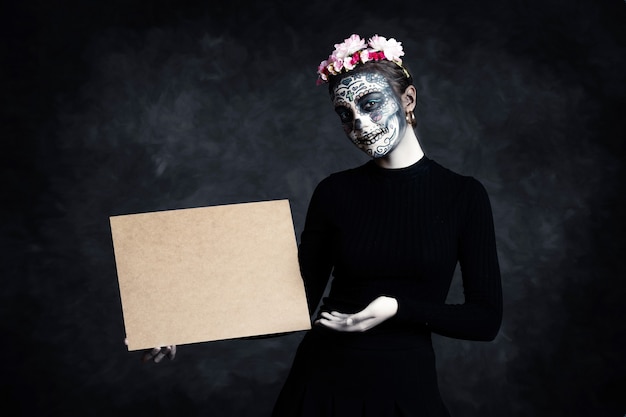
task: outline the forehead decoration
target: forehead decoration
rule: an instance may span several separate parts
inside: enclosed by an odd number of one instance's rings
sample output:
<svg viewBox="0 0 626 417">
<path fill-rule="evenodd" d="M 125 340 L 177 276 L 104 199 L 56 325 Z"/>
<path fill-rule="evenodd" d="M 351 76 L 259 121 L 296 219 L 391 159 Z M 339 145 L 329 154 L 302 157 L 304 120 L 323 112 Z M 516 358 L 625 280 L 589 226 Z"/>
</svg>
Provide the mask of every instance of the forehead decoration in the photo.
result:
<svg viewBox="0 0 626 417">
<path fill-rule="evenodd" d="M 354 102 L 363 96 L 373 91 L 378 91 L 385 92 L 385 95 L 388 99 L 393 97 L 392 89 L 385 78 L 381 75 L 377 73 L 371 73 L 367 72 L 356 75 L 347 76 L 338 83 L 334 90 L 331 93 L 331 101 L 335 102 L 340 101 Z"/>
<path fill-rule="evenodd" d="M 371 61 L 387 60 L 396 63 L 404 72 L 408 79 L 409 77 L 408 71 L 403 67 L 401 58 L 404 54 L 401 42 L 398 42 L 393 38 L 388 39 L 381 36 L 375 35 L 369 39 L 367 43 L 356 34 L 353 34 L 342 43 L 334 45 L 335 49 L 330 56 L 319 64 L 317 72 L 318 76 L 317 83 L 319 85 L 328 82 L 329 75 L 336 75 L 350 71 L 354 69 L 356 65 Z"/>
</svg>

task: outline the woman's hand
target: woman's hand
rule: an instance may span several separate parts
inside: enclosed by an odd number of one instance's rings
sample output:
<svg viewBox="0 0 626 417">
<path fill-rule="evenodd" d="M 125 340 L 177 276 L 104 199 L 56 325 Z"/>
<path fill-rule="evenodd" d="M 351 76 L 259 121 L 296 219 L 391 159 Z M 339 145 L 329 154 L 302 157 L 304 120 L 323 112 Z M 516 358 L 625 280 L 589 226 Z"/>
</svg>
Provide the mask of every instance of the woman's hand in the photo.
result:
<svg viewBox="0 0 626 417">
<path fill-rule="evenodd" d="M 147 362 L 151 360 L 156 363 L 158 363 L 165 357 L 171 360 L 175 359 L 176 351 L 176 345 L 170 345 L 168 346 L 160 347 L 156 347 L 152 349 L 147 350 L 142 354 L 141 361 L 143 362 Z M 128 341 L 126 338 L 124 341 L 125 345 L 128 345 Z"/>
<path fill-rule="evenodd" d="M 167 346 L 161 347 L 156 347 L 150 350 L 144 352 L 141 358 L 142 362 L 147 362 L 151 360 L 156 363 L 158 363 L 165 357 L 171 360 L 175 359 L 176 351 L 176 345 L 171 345 Z"/>
<path fill-rule="evenodd" d="M 314 323 L 339 331 L 348 332 L 363 332 L 372 328 L 392 317 L 396 314 L 398 308 L 397 299 L 385 296 L 380 296 L 370 303 L 366 308 L 359 312 L 354 314 L 348 314 L 337 312 L 325 312 L 321 313 L 321 318 Z"/>
</svg>

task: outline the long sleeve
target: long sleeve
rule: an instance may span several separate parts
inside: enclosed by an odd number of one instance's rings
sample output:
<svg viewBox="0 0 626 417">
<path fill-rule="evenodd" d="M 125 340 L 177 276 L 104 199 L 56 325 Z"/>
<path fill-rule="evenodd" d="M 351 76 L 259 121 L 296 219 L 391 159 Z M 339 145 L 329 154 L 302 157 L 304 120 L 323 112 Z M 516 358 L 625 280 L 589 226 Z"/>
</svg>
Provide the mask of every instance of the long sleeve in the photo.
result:
<svg viewBox="0 0 626 417">
<path fill-rule="evenodd" d="M 304 229 L 302 233 L 298 253 L 301 274 L 304 282 L 310 316 L 313 315 L 319 303 L 328 282 L 333 265 L 331 248 L 333 230 L 327 214 L 328 207 L 324 205 L 323 187 L 318 186 L 314 192 L 307 212 Z"/>
<path fill-rule="evenodd" d="M 465 300 L 463 304 L 452 305 L 428 302 L 417 302 L 402 296 L 398 296 L 399 309 L 397 315 L 397 320 L 410 322 L 427 326 L 431 331 L 446 336 L 471 340 L 493 340 L 499 331 L 502 318 L 502 299 L 501 278 L 497 255 L 492 211 L 488 196 L 484 188 L 478 181 L 472 180 L 468 185 L 464 204 L 460 205 L 462 210 L 458 242 L 458 258 L 461 269 Z"/>
</svg>

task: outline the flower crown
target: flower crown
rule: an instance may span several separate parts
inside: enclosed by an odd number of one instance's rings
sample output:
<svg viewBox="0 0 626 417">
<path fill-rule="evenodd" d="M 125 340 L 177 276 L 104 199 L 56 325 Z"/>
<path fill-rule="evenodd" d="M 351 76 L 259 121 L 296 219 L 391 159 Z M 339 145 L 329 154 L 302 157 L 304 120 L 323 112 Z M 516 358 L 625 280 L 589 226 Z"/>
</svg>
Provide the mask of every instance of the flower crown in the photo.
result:
<svg viewBox="0 0 626 417">
<path fill-rule="evenodd" d="M 329 75 L 335 75 L 353 70 L 356 65 L 370 61 L 374 61 L 387 60 L 395 63 L 401 67 L 408 79 L 409 75 L 408 72 L 402 65 L 402 57 L 404 53 L 401 43 L 392 38 L 388 39 L 384 37 L 376 35 L 370 38 L 367 43 L 356 34 L 352 34 L 349 38 L 345 39 L 343 43 L 335 44 L 335 49 L 330 56 L 319 64 L 317 72 L 319 76 L 317 82 L 318 85 L 328 82 Z"/>
</svg>

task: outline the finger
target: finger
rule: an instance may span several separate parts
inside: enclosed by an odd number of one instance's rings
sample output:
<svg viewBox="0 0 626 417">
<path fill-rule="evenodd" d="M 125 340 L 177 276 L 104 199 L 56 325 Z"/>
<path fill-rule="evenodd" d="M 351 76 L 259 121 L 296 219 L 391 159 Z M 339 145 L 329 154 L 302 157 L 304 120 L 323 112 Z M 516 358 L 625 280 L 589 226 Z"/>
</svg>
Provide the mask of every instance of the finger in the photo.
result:
<svg viewBox="0 0 626 417">
<path fill-rule="evenodd" d="M 151 360 L 160 352 L 161 348 L 162 347 L 157 347 L 145 352 L 142 356 L 142 362 L 146 362 Z"/>
<path fill-rule="evenodd" d="M 364 321 L 372 319 L 376 318 L 375 317 L 368 309 L 366 309 L 354 314 L 347 317 L 346 320 L 346 324 L 351 325 L 357 324 Z"/>
<path fill-rule="evenodd" d="M 145 353 L 147 361 L 152 360 L 158 355 L 162 348 L 162 347 L 159 346 L 152 349 Z"/>
<path fill-rule="evenodd" d="M 362 313 L 357 313 L 346 317 L 345 321 L 347 326 L 353 326 L 359 323 L 363 320 L 360 315 Z"/>
<path fill-rule="evenodd" d="M 357 316 L 351 316 L 346 319 L 345 322 L 350 331 L 357 331 L 362 329 L 364 320 L 360 318 Z"/>
<path fill-rule="evenodd" d="M 340 317 L 333 316 L 331 313 L 326 312 L 322 312 L 320 315 L 321 317 L 326 319 L 330 321 L 339 322 L 344 320 Z"/>
<path fill-rule="evenodd" d="M 168 348 L 166 347 L 164 347 L 157 353 L 153 360 L 155 363 L 159 363 L 167 354 L 168 352 Z"/>
<path fill-rule="evenodd" d="M 343 326 L 343 325 L 336 322 L 322 318 L 318 320 L 318 323 L 323 326 L 329 328 L 336 330 L 341 330 Z"/>
<path fill-rule="evenodd" d="M 322 318 L 320 318 L 314 321 L 314 325 L 316 325 L 324 327 L 329 327 L 331 326 L 333 322 L 329 320 Z"/>
<path fill-rule="evenodd" d="M 352 332 L 361 332 L 369 329 L 376 324 L 376 318 L 372 316 L 366 317 L 356 315 L 348 318 L 345 320 L 346 326 L 345 330 Z"/>
<path fill-rule="evenodd" d="M 330 313 L 326 312 L 322 312 L 320 315 L 320 316 L 325 318 L 332 321 L 333 317 Z"/>
<path fill-rule="evenodd" d="M 169 347 L 169 351 L 167 355 L 168 359 L 172 360 L 175 358 L 176 354 L 176 345 L 172 345 L 170 346 Z"/>
</svg>

